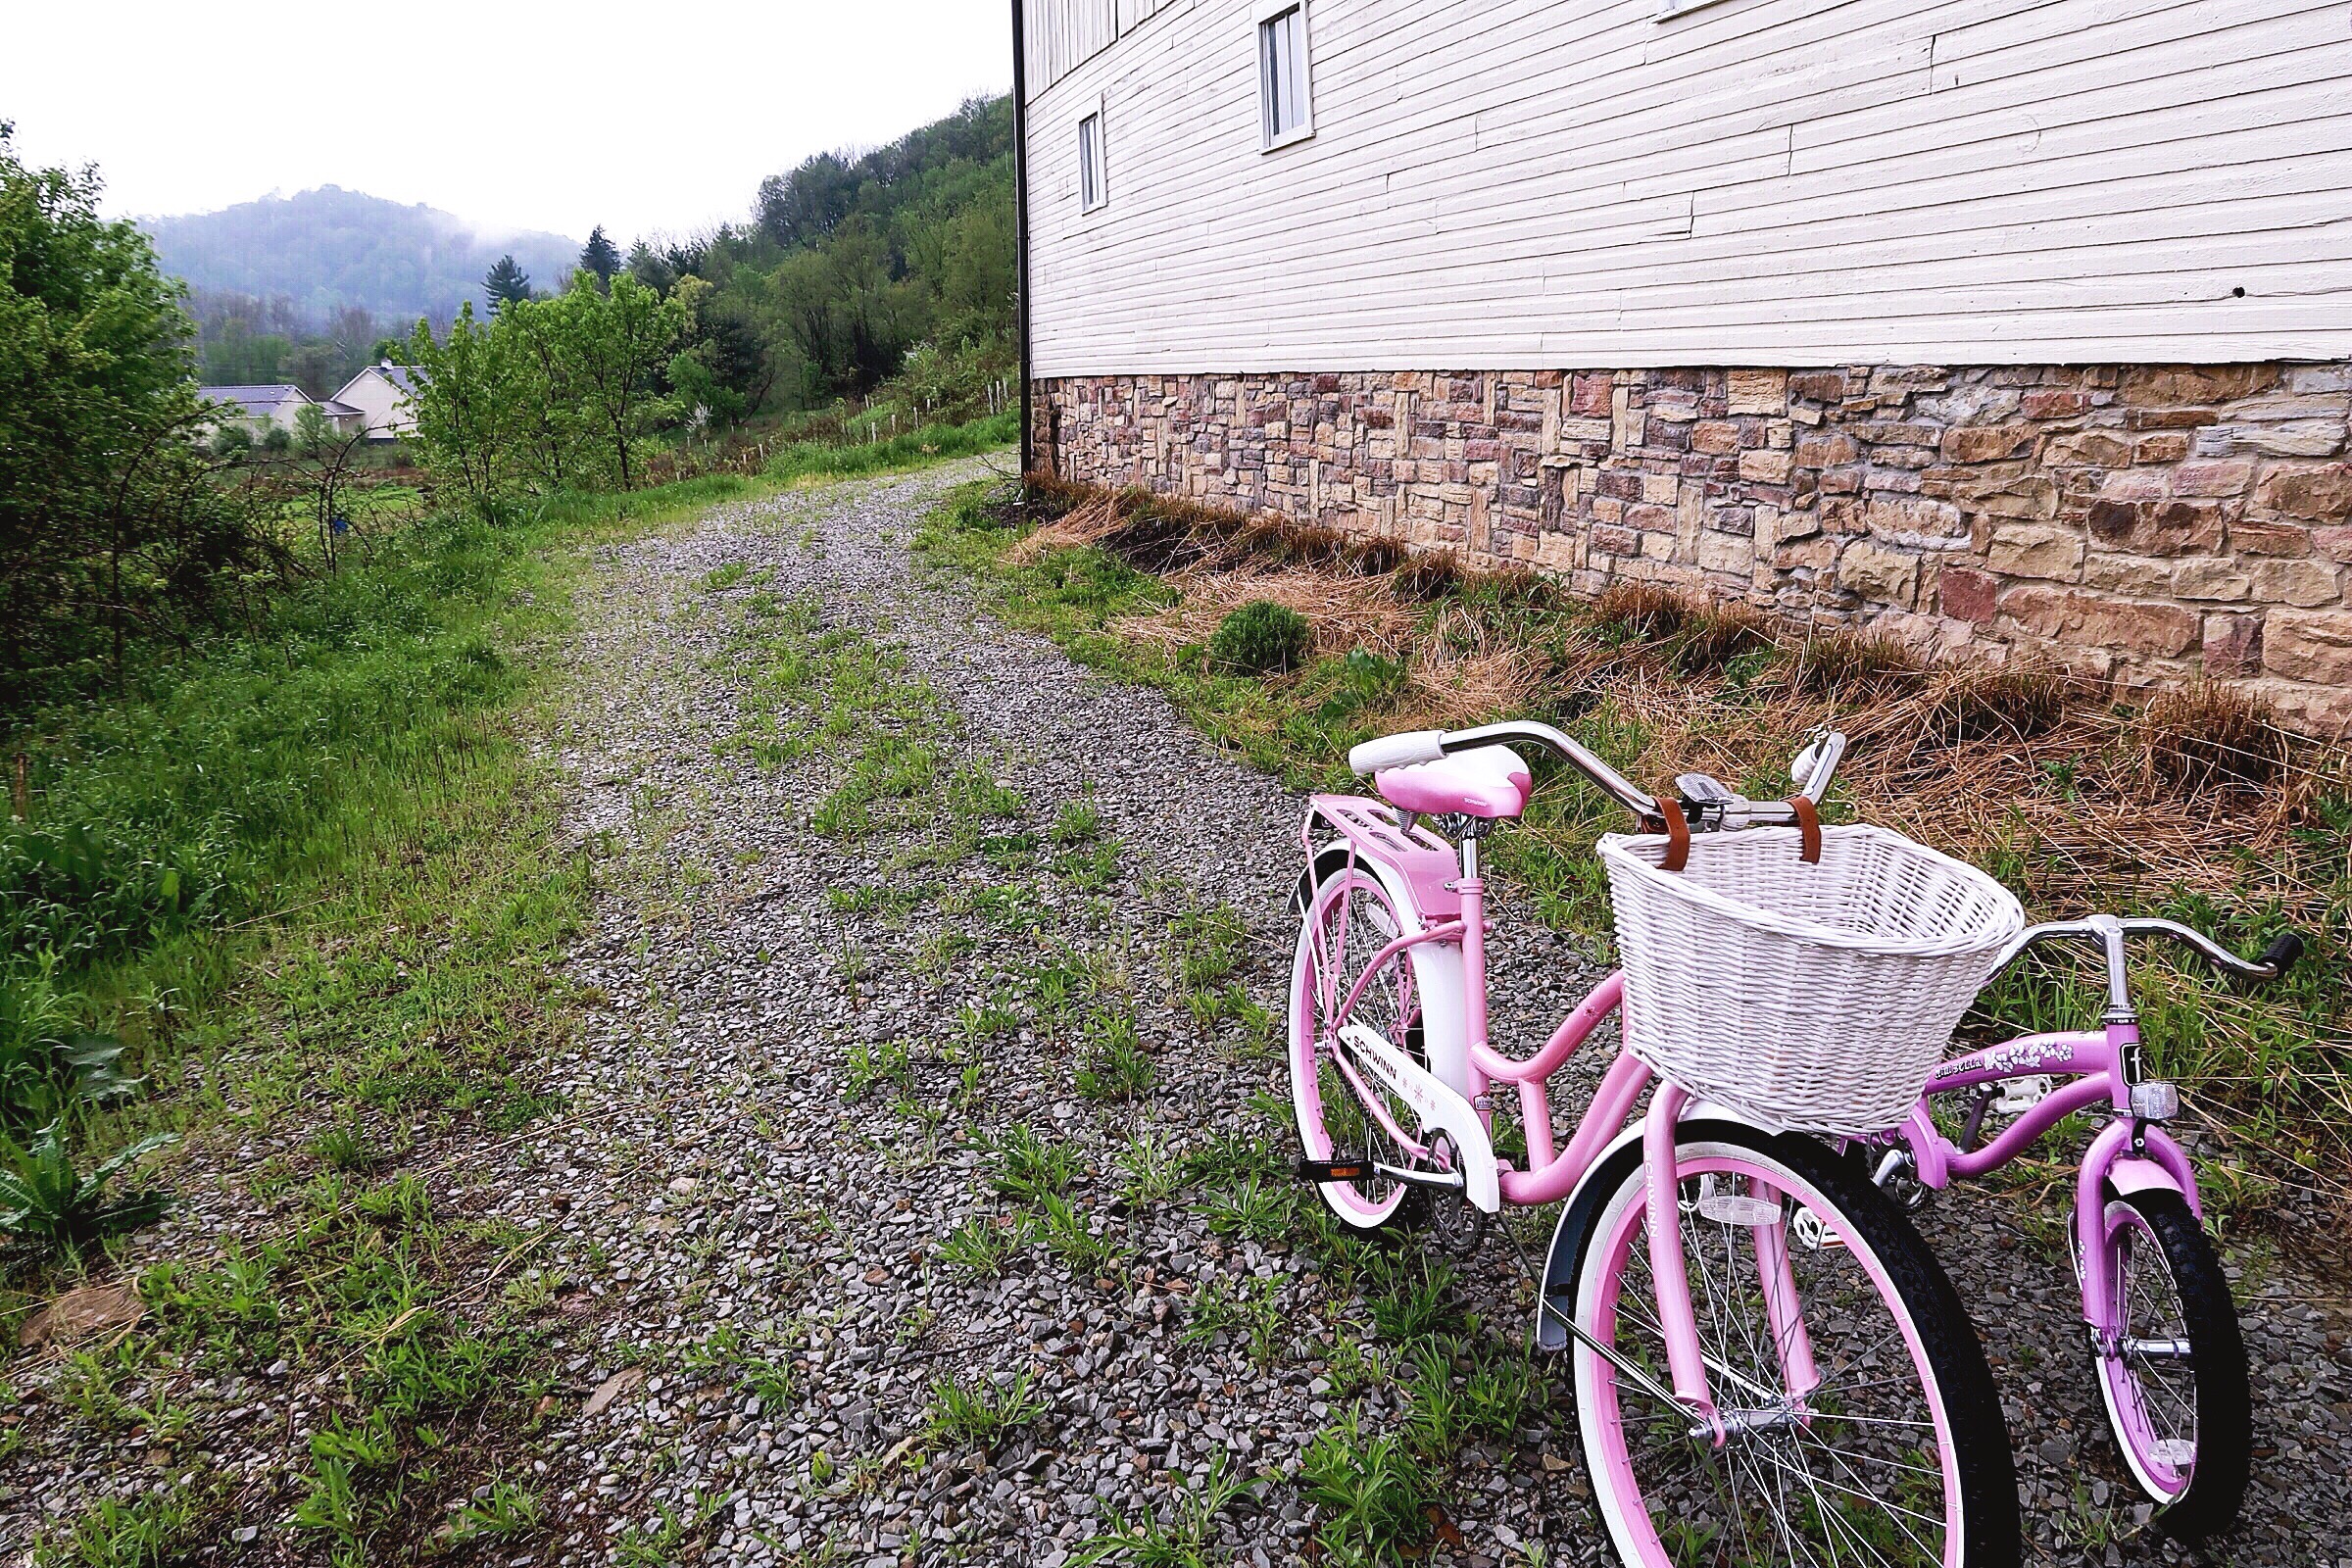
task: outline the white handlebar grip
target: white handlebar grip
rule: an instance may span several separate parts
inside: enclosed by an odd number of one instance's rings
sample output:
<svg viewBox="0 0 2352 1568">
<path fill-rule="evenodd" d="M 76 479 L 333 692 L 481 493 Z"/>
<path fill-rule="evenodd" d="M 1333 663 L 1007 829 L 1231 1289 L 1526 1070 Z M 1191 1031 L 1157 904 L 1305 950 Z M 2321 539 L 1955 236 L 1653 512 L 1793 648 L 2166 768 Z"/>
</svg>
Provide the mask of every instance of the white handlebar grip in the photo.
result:
<svg viewBox="0 0 2352 1568">
<path fill-rule="evenodd" d="M 1383 736 L 1352 748 L 1348 756 L 1349 766 L 1354 775 L 1367 777 L 1384 770 L 1441 760 L 1445 754 L 1443 745 L 1446 731 L 1426 730 Z"/>
</svg>

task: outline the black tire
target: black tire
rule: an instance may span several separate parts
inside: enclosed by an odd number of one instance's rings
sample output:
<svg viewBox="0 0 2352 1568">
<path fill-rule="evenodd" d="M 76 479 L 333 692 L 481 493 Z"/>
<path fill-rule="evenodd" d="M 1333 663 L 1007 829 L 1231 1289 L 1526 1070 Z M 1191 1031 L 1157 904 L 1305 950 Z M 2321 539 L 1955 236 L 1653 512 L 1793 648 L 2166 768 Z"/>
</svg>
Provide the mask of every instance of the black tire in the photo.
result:
<svg viewBox="0 0 2352 1568">
<path fill-rule="evenodd" d="M 2139 1474 L 2122 1432 L 2112 1432 L 2136 1482 L 2164 1508 L 2157 1518 L 2167 1533 L 2188 1541 L 2228 1533 L 2237 1520 L 2247 1483 L 2252 1445 L 2251 1400 L 2247 1359 L 2233 1299 L 2219 1256 L 2184 1199 L 2176 1192 L 2153 1190 L 2108 1199 L 2134 1210 L 2155 1242 L 2175 1297 L 2189 1348 L 2188 1364 L 2195 1407 L 2195 1455 L 2187 1488 L 2169 1502 Z M 2094 1352 L 2092 1370 L 2106 1401 L 2111 1428 L 2118 1419 L 2103 1358 Z"/>
<path fill-rule="evenodd" d="M 2009 1435 L 1984 1349 L 1954 1287 L 1916 1229 L 1854 1161 L 1804 1136 L 1767 1134 L 1744 1124 L 1707 1119 L 1684 1122 L 1678 1133 L 1679 1147 L 1731 1146 L 1770 1157 L 1813 1188 L 1879 1259 L 1915 1326 L 1946 1412 L 1958 1480 L 1966 1568 L 2015 1568 L 2023 1560 L 2017 1484 Z M 1623 1188 L 1645 1182 L 1641 1144 L 1636 1140 L 1619 1149 L 1584 1183 L 1561 1221 L 1544 1292 L 1556 1301 L 1563 1283 L 1572 1295 L 1587 1278 L 1586 1261 Z M 1584 1311 L 1582 1302 L 1570 1302 L 1571 1315 Z"/>
</svg>

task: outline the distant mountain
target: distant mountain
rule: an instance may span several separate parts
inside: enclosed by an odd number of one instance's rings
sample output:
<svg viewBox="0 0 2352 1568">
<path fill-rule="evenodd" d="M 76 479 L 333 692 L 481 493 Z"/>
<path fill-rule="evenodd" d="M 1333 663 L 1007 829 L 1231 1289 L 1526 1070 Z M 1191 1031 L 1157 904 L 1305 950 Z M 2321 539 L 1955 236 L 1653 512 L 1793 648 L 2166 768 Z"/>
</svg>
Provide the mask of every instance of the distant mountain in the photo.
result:
<svg viewBox="0 0 2352 1568">
<path fill-rule="evenodd" d="M 549 233 L 482 234 L 453 216 L 422 205 L 408 206 L 329 185 L 285 198 L 270 197 L 207 214 L 143 220 L 165 269 L 198 289 L 289 299 L 304 316 L 322 321 L 353 306 L 388 321 L 447 317 L 466 299 L 483 307 L 482 275 L 502 255 L 513 253 L 538 288 L 558 289 L 577 262 L 582 241 Z"/>
</svg>

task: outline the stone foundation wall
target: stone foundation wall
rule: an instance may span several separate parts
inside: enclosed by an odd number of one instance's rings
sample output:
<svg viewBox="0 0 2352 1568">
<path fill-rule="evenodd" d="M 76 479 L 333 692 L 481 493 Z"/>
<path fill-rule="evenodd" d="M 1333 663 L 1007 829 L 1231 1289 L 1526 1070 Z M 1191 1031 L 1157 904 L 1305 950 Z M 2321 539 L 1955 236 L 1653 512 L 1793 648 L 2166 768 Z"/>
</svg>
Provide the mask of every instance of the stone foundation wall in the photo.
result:
<svg viewBox="0 0 2352 1568">
<path fill-rule="evenodd" d="M 2027 654 L 2127 687 L 2203 676 L 2248 689 L 2298 728 L 2333 737 L 2352 725 L 2352 464 L 2346 463 L 2352 365 L 1436 372 L 1071 378 L 1038 383 L 1039 461 L 1064 476 L 1288 514 L 1562 573 L 1585 594 L 1633 578 L 1772 609 L 1791 622 L 1867 626 L 1930 655 L 2004 659 Z"/>
</svg>

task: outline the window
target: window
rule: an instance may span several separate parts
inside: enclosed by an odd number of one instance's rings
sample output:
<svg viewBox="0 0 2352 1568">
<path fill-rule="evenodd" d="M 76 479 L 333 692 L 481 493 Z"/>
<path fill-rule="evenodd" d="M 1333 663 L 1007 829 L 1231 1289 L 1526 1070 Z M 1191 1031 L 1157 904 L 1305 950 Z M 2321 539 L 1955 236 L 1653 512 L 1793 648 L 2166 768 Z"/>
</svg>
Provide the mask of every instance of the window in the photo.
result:
<svg viewBox="0 0 2352 1568">
<path fill-rule="evenodd" d="M 1270 150 L 1312 135 L 1312 120 L 1305 0 L 1284 4 L 1260 5 L 1258 27 L 1259 79 L 1261 104 L 1261 149 Z"/>
<path fill-rule="evenodd" d="M 1099 108 L 1079 120 L 1078 127 L 1079 185 L 1083 211 L 1091 212 L 1106 202 L 1102 114 Z"/>
</svg>

